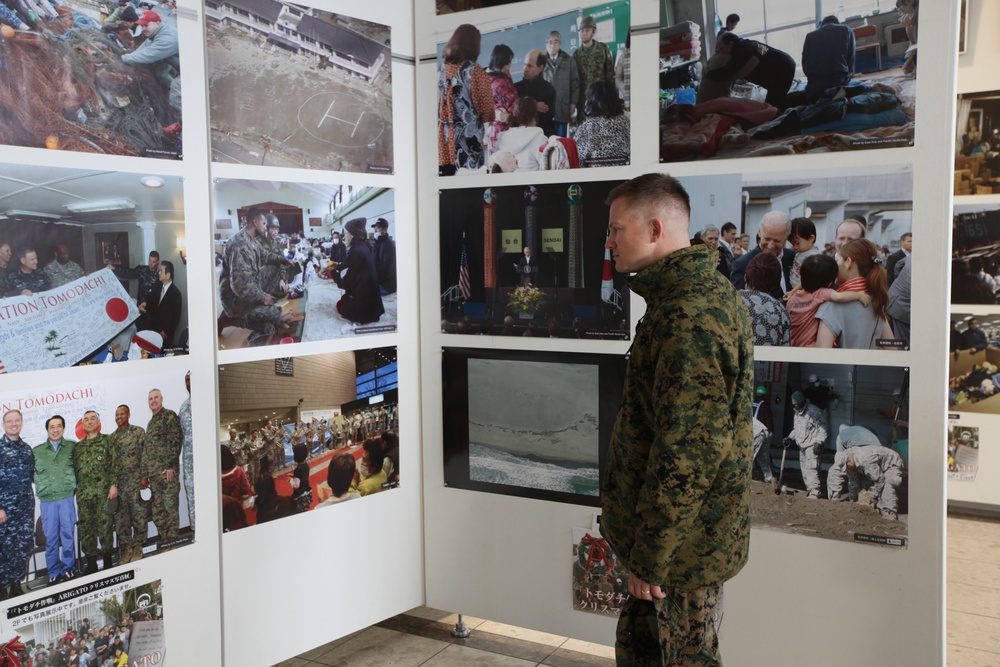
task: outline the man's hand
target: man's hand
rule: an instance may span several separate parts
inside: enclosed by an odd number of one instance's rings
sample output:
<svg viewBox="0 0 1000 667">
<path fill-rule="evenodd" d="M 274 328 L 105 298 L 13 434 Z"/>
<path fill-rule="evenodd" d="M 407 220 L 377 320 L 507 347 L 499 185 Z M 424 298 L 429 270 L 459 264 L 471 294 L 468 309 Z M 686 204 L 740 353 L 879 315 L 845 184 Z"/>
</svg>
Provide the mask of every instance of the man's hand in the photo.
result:
<svg viewBox="0 0 1000 667">
<path fill-rule="evenodd" d="M 782 442 L 782 444 L 783 448 L 787 448 L 792 445 L 795 444 L 795 440 L 793 438 L 789 437 L 785 437 Z"/>
<path fill-rule="evenodd" d="M 574 116 L 574 115 L 576 111 L 576 105 L 570 102 L 569 107 L 569 113 L 570 117 Z"/>
<path fill-rule="evenodd" d="M 651 585 L 643 581 L 629 571 L 628 582 L 628 589 L 630 594 L 639 599 L 645 600 L 662 599 L 667 596 L 658 585 Z"/>
<path fill-rule="evenodd" d="M 4 509 L 0 509 L 0 524 L 5 523 L 7 520 L 7 515 L 5 510 Z"/>
<path fill-rule="evenodd" d="M 176 474 L 174 469 L 166 469 L 162 471 L 167 481 L 171 482 L 174 481 L 175 475 Z"/>
<path fill-rule="evenodd" d="M 269 306 L 273 306 L 275 302 L 275 298 L 273 295 L 267 294 L 264 298 L 264 305 Z"/>
<path fill-rule="evenodd" d="M 113 499 L 117 498 L 118 494 L 118 490 L 117 485 L 112 485 L 109 490 L 108 499 Z"/>
<path fill-rule="evenodd" d="M 540 102 L 537 102 L 537 108 L 538 112 L 542 113 L 546 113 L 549 111 L 549 107 L 546 103 L 542 102 L 538 101 Z"/>
<path fill-rule="evenodd" d="M 140 313 L 145 314 L 147 309 L 146 306 L 146 302 L 143 302 L 139 304 L 138 308 L 140 312 Z"/>
</svg>

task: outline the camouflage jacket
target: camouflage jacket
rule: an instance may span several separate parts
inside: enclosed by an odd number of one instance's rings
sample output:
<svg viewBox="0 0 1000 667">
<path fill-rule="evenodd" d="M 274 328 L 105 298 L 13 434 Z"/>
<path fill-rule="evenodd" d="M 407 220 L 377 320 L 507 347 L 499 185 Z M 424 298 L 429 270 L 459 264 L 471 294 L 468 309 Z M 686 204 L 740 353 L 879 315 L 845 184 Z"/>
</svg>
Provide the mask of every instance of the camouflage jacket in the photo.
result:
<svg viewBox="0 0 1000 667">
<path fill-rule="evenodd" d="M 81 266 L 75 262 L 71 260 L 64 265 L 54 259 L 44 267 L 45 273 L 49 276 L 50 282 L 53 288 L 61 286 L 85 276 L 85 273 Z"/>
<path fill-rule="evenodd" d="M 116 276 L 121 279 L 137 279 L 138 283 L 137 299 L 137 303 L 142 303 L 147 299 L 159 282 L 158 273 L 158 269 L 154 270 L 150 270 L 148 265 L 138 265 L 130 269 L 128 268 L 114 268 L 113 271 Z"/>
<path fill-rule="evenodd" d="M 118 429 L 110 435 L 111 440 L 115 445 L 118 451 L 120 467 L 119 482 L 120 491 L 124 485 L 137 488 L 139 479 L 144 476 L 144 469 L 142 464 L 143 452 L 145 445 L 145 431 L 140 427 L 130 424 L 124 429 Z"/>
<path fill-rule="evenodd" d="M 98 434 L 95 438 L 89 439 L 85 438 L 74 445 L 73 454 L 77 483 L 76 493 L 78 497 L 106 497 L 111 486 L 117 485 L 120 471 L 118 449 L 107 434 Z"/>
<path fill-rule="evenodd" d="M 270 264 L 280 264 L 284 259 L 266 250 L 260 241 L 249 235 L 245 228 L 232 237 L 226 245 L 220 279 L 220 295 L 226 314 L 232 317 L 245 317 L 254 307 L 263 306 L 267 295 L 262 286 L 261 267 Z"/>
<path fill-rule="evenodd" d="M 753 444 L 751 406 L 753 375 L 753 345 L 749 315 L 731 285 L 716 269 L 717 254 L 713 247 L 698 245 L 676 251 L 627 280 L 630 288 L 645 299 L 648 309 L 636 329 L 626 373 L 621 407 L 614 426 L 602 486 L 601 532 L 624 566 L 648 584 L 692 588 L 719 585 L 742 570 L 748 555 L 750 523 L 750 481 Z"/>
<path fill-rule="evenodd" d="M 32 488 L 35 464 L 31 447 L 22 439 L 15 441 L 10 440 L 6 434 L 1 434 L 0 439 L 0 509 L 4 509 L 9 516 L 12 510 L 27 507 L 29 511 L 33 508 L 34 498 Z"/>
<path fill-rule="evenodd" d="M 151 418 L 146 430 L 146 445 L 143 458 L 143 466 L 147 477 L 161 479 L 162 471 L 168 469 L 179 470 L 179 458 L 183 439 L 178 413 L 163 407 L 159 412 Z"/>
<path fill-rule="evenodd" d="M 581 46 L 574 51 L 573 57 L 576 63 L 580 80 L 578 106 L 578 122 L 582 122 L 584 116 L 586 100 L 586 89 L 589 84 L 598 81 L 614 82 L 614 60 L 609 48 L 606 44 L 594 40 L 593 45 L 588 47 Z"/>
</svg>

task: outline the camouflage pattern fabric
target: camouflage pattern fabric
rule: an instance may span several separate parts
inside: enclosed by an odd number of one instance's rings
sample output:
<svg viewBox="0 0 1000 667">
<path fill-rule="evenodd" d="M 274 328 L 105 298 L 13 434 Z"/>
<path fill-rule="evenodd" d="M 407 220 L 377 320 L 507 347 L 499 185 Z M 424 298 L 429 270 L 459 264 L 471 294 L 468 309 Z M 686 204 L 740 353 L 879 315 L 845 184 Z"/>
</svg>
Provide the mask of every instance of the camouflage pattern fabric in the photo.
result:
<svg viewBox="0 0 1000 667">
<path fill-rule="evenodd" d="M 753 347 L 749 316 L 730 283 L 716 269 L 718 251 L 704 244 L 678 250 L 628 279 L 629 287 L 646 300 L 647 310 L 636 331 L 624 383 L 622 403 L 613 430 L 602 487 L 602 533 L 625 568 L 647 583 L 690 589 L 721 585 L 745 566 L 749 548 L 751 459 L 753 452 L 751 401 L 753 374 Z"/>
<path fill-rule="evenodd" d="M 261 252 L 264 259 L 261 269 L 261 281 L 263 290 L 268 293 L 277 296 L 281 295 L 280 284 L 281 280 L 285 278 L 285 274 L 281 264 L 284 259 L 283 247 L 280 241 L 264 237 L 257 237 L 262 248 Z"/>
<path fill-rule="evenodd" d="M 267 256 L 262 245 L 244 229 L 232 237 L 226 244 L 220 280 L 220 296 L 227 316 L 244 319 L 247 327 L 259 332 L 270 334 L 280 325 L 281 311 L 277 306 L 268 306 L 264 304 L 267 295 L 262 284 L 262 268 L 269 263 L 274 263 L 276 258 Z"/>
<path fill-rule="evenodd" d="M 45 266 L 44 270 L 48 277 L 53 288 L 61 286 L 80 278 L 84 277 L 85 273 L 81 266 L 75 262 L 71 260 L 64 264 L 62 264 L 56 260 L 54 260 Z"/>
<path fill-rule="evenodd" d="M 120 472 L 119 454 L 118 449 L 107 435 L 99 434 L 93 438 L 85 438 L 76 444 L 73 451 L 77 482 L 76 497 L 78 509 L 78 531 L 83 554 L 90 556 L 98 554 L 98 539 L 100 539 L 100 549 L 104 552 L 110 552 L 113 547 L 113 516 L 106 512 L 106 504 L 111 486 L 117 484 Z"/>
<path fill-rule="evenodd" d="M 183 437 L 181 455 L 181 464 L 183 481 L 191 530 L 195 531 L 195 506 L 193 460 L 193 437 L 191 407 L 191 400 L 189 396 L 180 407 L 179 416 Z"/>
<path fill-rule="evenodd" d="M 17 584 L 24 576 L 26 563 L 34 546 L 34 498 L 31 485 L 34 479 L 34 459 L 31 447 L 21 439 L 13 441 L 5 434 L 0 437 L 0 509 L 4 510 L 7 516 L 6 522 L 0 525 L 0 586 L 5 588 Z"/>
<path fill-rule="evenodd" d="M 717 632 L 722 614 L 722 587 L 708 587 L 689 590 L 667 587 L 664 599 L 650 601 L 629 597 L 621 611 L 616 632 L 615 652 L 617 667 L 671 667 L 722 666 Z"/>
<path fill-rule="evenodd" d="M 143 463 L 152 493 L 152 519 L 157 529 L 161 543 L 176 538 L 179 530 L 179 516 L 180 472 L 178 463 L 181 450 L 183 437 L 177 413 L 163 407 L 158 413 L 151 418 L 146 430 L 146 445 L 143 459 Z M 163 471 L 172 468 L 176 473 L 172 481 L 168 481 Z"/>
<path fill-rule="evenodd" d="M 159 283 L 158 270 L 150 270 L 147 264 L 138 265 L 131 269 L 113 269 L 115 276 L 121 279 L 137 279 L 138 283 L 137 303 L 142 303 L 147 299 Z"/>
<path fill-rule="evenodd" d="M 145 475 L 142 460 L 145 443 L 145 431 L 141 427 L 130 424 L 126 428 L 117 430 L 109 436 L 118 451 L 120 467 L 118 480 L 119 496 L 119 509 L 115 516 L 115 530 L 118 536 L 119 545 L 128 548 L 140 545 L 145 541 L 147 530 L 146 506 L 141 500 L 139 494 L 140 481 Z"/>
<path fill-rule="evenodd" d="M 581 123 L 584 117 L 586 101 L 586 90 L 590 83 L 601 81 L 614 82 L 614 60 L 608 46 L 594 39 L 593 45 L 588 47 L 581 46 L 574 51 L 573 57 L 576 63 L 580 79 L 579 98 L 577 105 L 577 122 Z"/>
<path fill-rule="evenodd" d="M 40 269 L 25 273 L 18 268 L 16 268 L 8 272 L 5 280 L 3 293 L 7 296 L 15 296 L 20 295 L 26 290 L 34 294 L 47 291 L 51 288 L 51 283 L 49 277 L 44 271 Z"/>
</svg>

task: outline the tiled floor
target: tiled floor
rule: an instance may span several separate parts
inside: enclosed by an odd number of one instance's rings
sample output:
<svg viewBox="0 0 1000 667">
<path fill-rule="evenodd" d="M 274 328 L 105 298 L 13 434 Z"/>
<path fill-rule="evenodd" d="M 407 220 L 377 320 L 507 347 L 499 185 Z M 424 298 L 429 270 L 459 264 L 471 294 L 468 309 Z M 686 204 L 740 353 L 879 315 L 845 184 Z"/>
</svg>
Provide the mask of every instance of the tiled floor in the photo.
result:
<svg viewBox="0 0 1000 667">
<path fill-rule="evenodd" d="M 425 607 L 419 607 L 359 632 L 339 639 L 280 663 L 277 667 L 381 667 L 391 665 L 399 667 L 537 667 L 613 667 L 614 653 L 613 648 L 465 616 L 463 620 L 472 631 L 470 638 L 458 640 L 450 635 L 457 619 L 457 615 Z M 963 516 L 948 516 L 947 667 L 1000 667 L 1000 521 Z"/>
</svg>

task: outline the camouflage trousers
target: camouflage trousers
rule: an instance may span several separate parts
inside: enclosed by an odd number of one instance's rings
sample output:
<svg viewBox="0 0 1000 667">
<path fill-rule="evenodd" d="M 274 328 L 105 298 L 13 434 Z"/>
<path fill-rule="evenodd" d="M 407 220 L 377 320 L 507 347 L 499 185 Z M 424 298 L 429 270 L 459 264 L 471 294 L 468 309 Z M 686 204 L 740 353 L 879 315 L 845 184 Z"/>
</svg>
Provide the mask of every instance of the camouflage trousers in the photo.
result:
<svg viewBox="0 0 1000 667">
<path fill-rule="evenodd" d="M 282 312 L 278 306 L 262 306 L 251 309 L 246 315 L 244 319 L 245 327 L 253 330 L 258 337 L 272 335 L 281 325 Z M 251 339 L 256 338 L 252 334 Z"/>
<path fill-rule="evenodd" d="M 26 565 L 33 549 L 35 540 L 34 523 L 34 500 L 30 495 L 6 508 L 7 522 L 0 524 L 0 586 L 8 586 L 19 583 L 25 577 Z"/>
<path fill-rule="evenodd" d="M 693 589 L 664 588 L 667 597 L 661 600 L 646 601 L 630 597 L 622 607 L 617 627 L 615 648 L 618 667 L 687 667 L 722 666 L 717 631 L 722 615 L 722 586 Z"/>
<path fill-rule="evenodd" d="M 190 526 L 193 532 L 195 529 L 195 507 L 194 484 L 193 457 L 193 447 L 186 445 L 182 447 L 181 458 L 181 472 L 187 504 L 187 508 Z"/>
<path fill-rule="evenodd" d="M 101 552 L 110 552 L 113 547 L 113 517 L 106 512 L 107 497 L 103 495 L 91 496 L 82 496 L 77 494 L 78 516 L 78 530 L 81 549 L 86 556 L 94 556 Z M 98 546 L 98 539 L 100 539 L 100 552 Z"/>
<path fill-rule="evenodd" d="M 179 495 L 181 491 L 179 479 L 176 475 L 173 481 L 168 481 L 164 478 L 157 480 L 150 480 L 152 492 L 152 519 L 159 535 L 160 542 L 170 541 L 177 537 L 179 529 Z"/>
<path fill-rule="evenodd" d="M 138 489 L 138 482 L 133 486 L 119 485 L 120 491 L 119 495 L 120 499 L 119 508 L 115 516 L 115 529 L 118 535 L 119 545 L 125 548 L 130 548 L 144 543 L 147 535 L 147 509 L 145 504 L 141 502 Z"/>
</svg>

